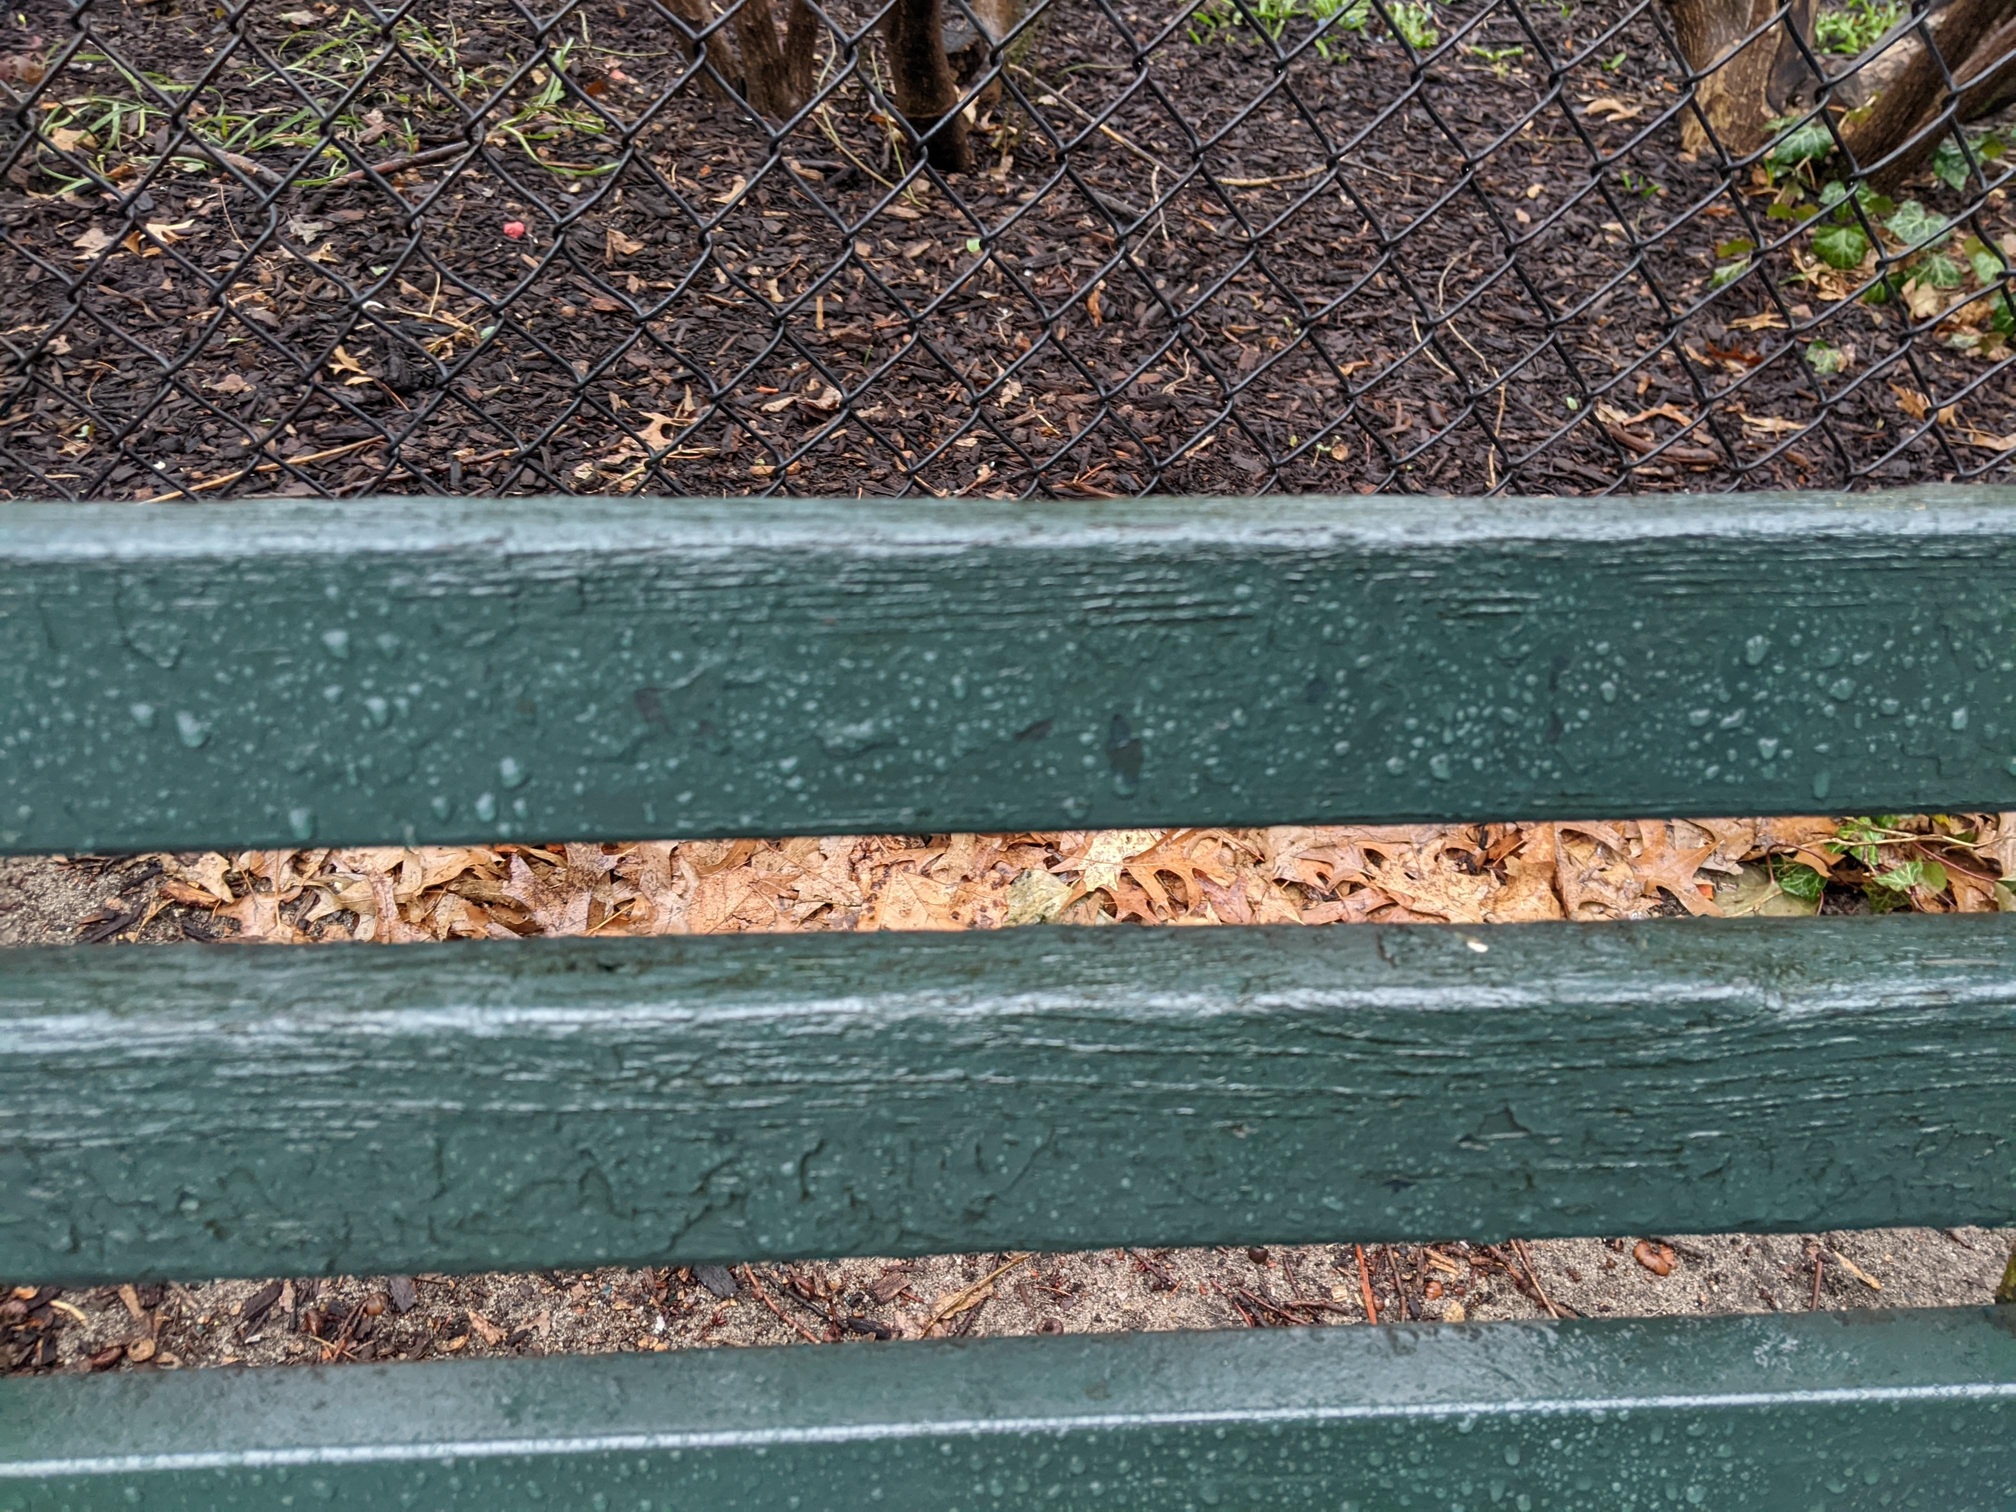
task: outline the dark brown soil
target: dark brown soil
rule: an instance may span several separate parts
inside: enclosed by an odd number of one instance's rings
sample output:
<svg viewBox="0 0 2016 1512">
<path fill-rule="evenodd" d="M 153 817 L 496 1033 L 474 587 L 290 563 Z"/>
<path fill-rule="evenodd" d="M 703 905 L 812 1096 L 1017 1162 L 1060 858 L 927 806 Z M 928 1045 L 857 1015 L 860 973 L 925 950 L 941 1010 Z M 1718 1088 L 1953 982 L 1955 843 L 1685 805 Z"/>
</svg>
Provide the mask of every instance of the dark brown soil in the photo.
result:
<svg viewBox="0 0 2016 1512">
<path fill-rule="evenodd" d="M 1964 260 L 1959 311 L 1859 303 L 1793 237 L 1722 290 L 1708 288 L 1721 246 L 1789 235 L 1761 169 L 1734 176 L 1683 154 L 1677 71 L 1650 4 L 1444 5 L 1425 66 L 1375 18 L 1319 56 L 1299 21 L 1275 47 L 1235 28 L 1203 37 L 1189 12 L 1055 0 L 975 130 L 986 171 L 936 182 L 917 175 L 872 82 L 880 43 L 821 48 L 827 94 L 781 135 L 703 90 L 650 4 L 586 0 L 541 39 L 522 13 L 469 0 L 422 0 L 388 33 L 335 6 L 253 5 L 234 23 L 189 0 L 89 6 L 81 39 L 57 0 L 29 0 L 3 52 L 40 137 L 7 157 L 9 310 L 0 383 L 0 496 L 143 497 L 430 492 L 953 494 L 1789 487 L 2016 476 L 2016 383 Z M 1929 179 L 1913 193 L 1989 247 L 2015 224 L 1994 164 L 1962 194 Z M 177 150 L 158 105 L 193 100 L 260 184 Z M 152 101 L 154 114 L 108 127 L 109 109 Z M 331 184 L 353 162 L 414 163 Z"/>
</svg>

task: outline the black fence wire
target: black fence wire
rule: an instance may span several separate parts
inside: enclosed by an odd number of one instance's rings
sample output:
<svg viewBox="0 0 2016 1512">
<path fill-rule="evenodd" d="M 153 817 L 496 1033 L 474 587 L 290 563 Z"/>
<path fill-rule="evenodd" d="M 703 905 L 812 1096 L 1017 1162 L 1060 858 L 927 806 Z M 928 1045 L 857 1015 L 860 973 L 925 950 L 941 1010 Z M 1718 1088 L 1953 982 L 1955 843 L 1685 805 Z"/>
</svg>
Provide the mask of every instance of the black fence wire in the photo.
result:
<svg viewBox="0 0 2016 1512">
<path fill-rule="evenodd" d="M 396 9 L 308 0 L 32 0 L 9 13 L 0 64 L 0 497 L 169 499 L 390 492 L 1048 496 L 1287 492 L 1555 493 L 1887 484 L 2016 475 L 2015 157 L 2016 2 L 1689 0 L 1141 0 L 894 0 L 555 0 L 417 0 Z"/>
</svg>

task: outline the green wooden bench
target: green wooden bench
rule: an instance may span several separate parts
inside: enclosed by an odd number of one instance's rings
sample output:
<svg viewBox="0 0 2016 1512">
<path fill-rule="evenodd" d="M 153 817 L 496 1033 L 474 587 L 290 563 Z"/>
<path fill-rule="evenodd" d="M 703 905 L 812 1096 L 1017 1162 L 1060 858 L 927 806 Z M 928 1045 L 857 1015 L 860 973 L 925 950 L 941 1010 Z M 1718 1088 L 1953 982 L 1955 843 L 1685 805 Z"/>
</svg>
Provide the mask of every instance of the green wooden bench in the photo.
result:
<svg viewBox="0 0 2016 1512">
<path fill-rule="evenodd" d="M 1573 502 L 1318 500 L 1073 505 L 549 502 L 6 507 L 0 511 L 0 847 L 15 851 L 1299 822 L 2016 808 L 2016 492 L 1981 489 L 1851 497 Z M 0 957 L 0 1276 L 70 1282 L 1102 1246 L 2016 1222 L 2016 939 L 2004 917 L 1784 921 L 577 940 L 380 949 L 48 948 Z M 2004 1508 L 2016 1503 L 2016 1309 L 1015 1340 L 0 1381 L 0 1509 L 126 1507 L 1013 1508 Z"/>
</svg>

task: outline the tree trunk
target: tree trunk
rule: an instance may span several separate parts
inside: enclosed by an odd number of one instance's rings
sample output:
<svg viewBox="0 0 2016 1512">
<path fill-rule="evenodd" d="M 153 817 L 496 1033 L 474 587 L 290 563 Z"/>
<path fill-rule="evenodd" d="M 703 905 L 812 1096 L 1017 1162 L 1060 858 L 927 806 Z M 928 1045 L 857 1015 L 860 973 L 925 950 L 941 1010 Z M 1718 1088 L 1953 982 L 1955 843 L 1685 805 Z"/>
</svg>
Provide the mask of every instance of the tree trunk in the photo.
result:
<svg viewBox="0 0 2016 1512">
<path fill-rule="evenodd" d="M 1887 193 L 1923 168 L 1936 146 L 1942 131 L 1930 129 L 1951 105 L 1955 120 L 1966 120 L 1992 109 L 2009 90 L 2016 63 L 2008 54 L 2016 47 L 2016 0 L 1952 0 L 1935 27 L 1921 23 L 1917 48 L 1864 113 L 1846 120 L 1843 137 L 1858 166 L 1867 165 L 1866 182 Z M 1930 46 L 1922 39 L 1931 31 Z"/>
<path fill-rule="evenodd" d="M 1893 30 L 1839 75 L 1824 81 L 1824 96 L 1832 106 L 1867 106 L 1842 120 L 1842 138 L 1871 186 L 1888 193 L 1923 168 L 1940 139 L 1935 126 L 1950 109 L 1953 120 L 1974 120 L 2016 99 L 2016 0 L 1935 0 L 1938 8 Z M 1814 0 L 1790 0 L 1783 20 L 1776 20 L 1779 0 L 1665 0 L 1682 56 L 1695 77 L 1697 113 L 1683 124 L 1683 147 L 1696 152 L 1714 142 L 1737 158 L 1755 153 L 1771 141 L 1771 121 L 1786 114 L 1791 100 L 1819 97 L 1821 85 L 1806 57 L 1811 45 Z"/>
<path fill-rule="evenodd" d="M 740 0 L 733 18 L 737 44 L 741 55 L 745 99 L 753 109 L 770 120 L 782 121 L 796 114 L 810 97 L 818 19 L 805 0 L 788 0 L 790 7 L 786 32 L 780 43 L 771 0 Z"/>
<path fill-rule="evenodd" d="M 780 121 L 797 114 L 812 92 L 819 17 L 805 0 L 790 0 L 787 27 L 780 45 L 772 0 L 740 0 L 730 15 L 728 30 L 715 30 L 704 45 L 711 70 L 704 84 L 715 96 L 740 101 L 767 118 Z M 664 0 L 683 25 L 682 51 L 690 62 L 699 59 L 703 44 L 697 39 L 719 19 L 710 0 Z"/>
<path fill-rule="evenodd" d="M 897 107 L 924 143 L 929 163 L 942 172 L 968 172 L 973 164 L 966 119 L 958 108 L 960 91 L 945 49 L 943 0 L 895 0 L 887 18 L 887 39 Z"/>
<path fill-rule="evenodd" d="M 964 13 L 948 16 L 945 28 L 945 49 L 955 77 L 962 90 L 981 84 L 974 103 L 981 110 L 991 109 L 999 100 L 1002 82 L 998 71 L 988 77 L 988 69 L 1002 61 L 1001 47 L 1026 14 L 1021 0 L 968 0 L 968 7 L 979 26 L 970 25 Z M 1025 31 L 1012 50 L 1019 54 L 1024 51 L 1033 34 Z"/>
<path fill-rule="evenodd" d="M 716 19 L 707 0 L 666 0 L 669 9 L 684 23 L 680 46 L 689 63 L 699 62 L 704 45 L 713 71 L 702 75 L 703 87 L 716 97 L 726 97 L 729 92 L 739 94 L 742 88 L 741 72 L 729 48 L 721 41 L 701 42 L 701 34 Z"/>
<path fill-rule="evenodd" d="M 1770 123 L 1812 78 L 1797 38 L 1810 38 L 1814 0 L 1792 0 L 1785 21 L 1772 24 L 1780 8 L 1778 0 L 1666 0 L 1684 62 L 1697 77 L 1696 100 L 1699 113 L 1683 119 L 1683 148 L 1698 152 L 1715 140 L 1731 156 L 1746 156 L 1762 148 L 1772 138 Z"/>
</svg>

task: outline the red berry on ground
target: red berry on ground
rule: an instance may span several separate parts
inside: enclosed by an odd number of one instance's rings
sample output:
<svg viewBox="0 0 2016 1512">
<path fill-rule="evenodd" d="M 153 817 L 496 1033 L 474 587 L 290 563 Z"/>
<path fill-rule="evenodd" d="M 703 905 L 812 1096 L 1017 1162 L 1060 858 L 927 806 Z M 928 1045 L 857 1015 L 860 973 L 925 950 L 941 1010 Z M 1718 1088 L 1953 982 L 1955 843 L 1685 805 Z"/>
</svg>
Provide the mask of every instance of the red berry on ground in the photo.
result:
<svg viewBox="0 0 2016 1512">
<path fill-rule="evenodd" d="M 512 220 L 504 223 L 502 227 L 503 234 L 508 238 L 514 240 L 521 239 L 526 233 L 526 226 L 522 221 Z"/>
</svg>

